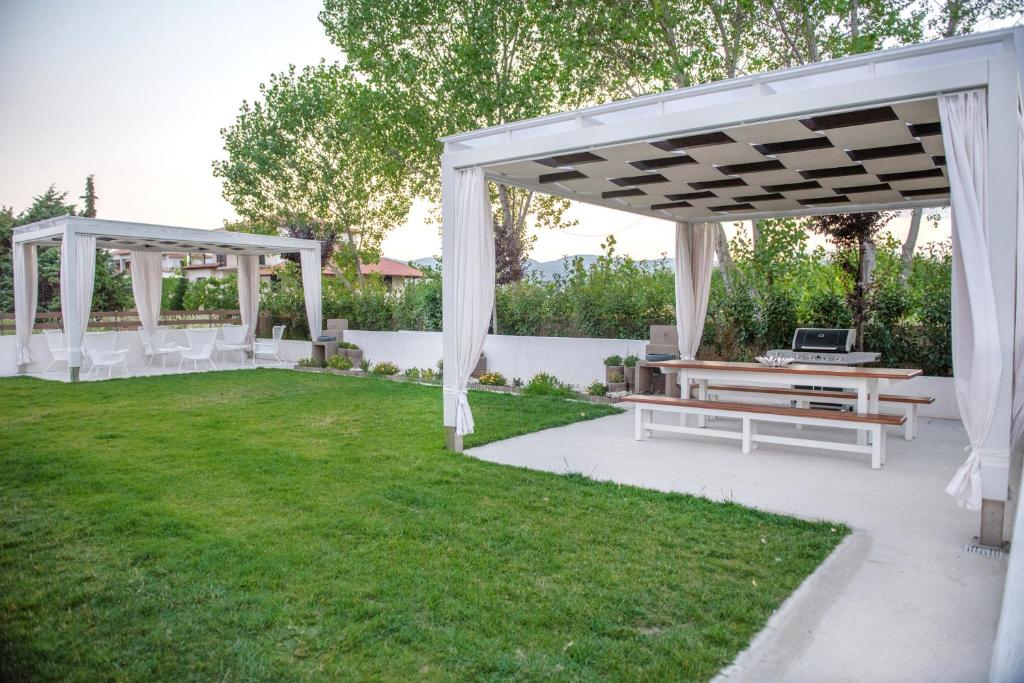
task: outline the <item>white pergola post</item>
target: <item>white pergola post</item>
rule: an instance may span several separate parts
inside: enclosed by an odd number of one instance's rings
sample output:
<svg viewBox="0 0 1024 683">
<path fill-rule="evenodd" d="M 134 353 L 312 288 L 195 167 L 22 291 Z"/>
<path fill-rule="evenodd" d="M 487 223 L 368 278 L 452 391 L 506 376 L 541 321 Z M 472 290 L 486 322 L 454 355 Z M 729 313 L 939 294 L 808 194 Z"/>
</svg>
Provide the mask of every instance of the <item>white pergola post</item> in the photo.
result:
<svg viewBox="0 0 1024 683">
<path fill-rule="evenodd" d="M 65 226 L 63 240 L 60 248 L 66 252 L 66 257 L 63 261 L 62 266 L 67 272 L 62 274 L 62 301 L 76 301 L 78 296 L 79 276 L 78 242 L 74 224 L 69 221 Z M 65 343 L 69 346 L 68 357 L 68 363 L 69 381 L 78 382 L 80 378 L 80 370 L 82 362 L 82 351 L 80 343 L 73 345 L 72 340 L 82 339 L 83 333 L 77 316 L 68 316 L 62 302 L 62 316 L 65 332 Z"/>
<path fill-rule="evenodd" d="M 1019 164 L 1016 145 L 1017 129 L 1016 115 L 1019 89 L 1019 64 L 1013 56 L 990 60 L 988 94 L 988 182 L 987 213 L 989 224 L 989 256 L 992 282 L 995 294 L 1001 358 L 1003 369 L 992 426 L 982 448 L 982 499 L 980 542 L 985 545 L 1000 546 L 1004 541 L 1005 511 L 1009 490 L 1015 313 L 1017 232 L 1017 176 Z"/>
<path fill-rule="evenodd" d="M 442 205 L 442 339 L 442 374 L 455 371 L 458 363 L 456 329 L 455 285 L 456 277 L 450 265 L 454 262 L 454 237 L 450 228 L 455 199 L 452 192 L 455 170 L 450 161 L 449 155 L 443 154 L 441 161 Z M 446 445 L 452 451 L 459 452 L 463 451 L 463 437 L 456 433 L 456 419 L 457 397 L 449 392 L 443 392 L 443 421 Z"/>
</svg>

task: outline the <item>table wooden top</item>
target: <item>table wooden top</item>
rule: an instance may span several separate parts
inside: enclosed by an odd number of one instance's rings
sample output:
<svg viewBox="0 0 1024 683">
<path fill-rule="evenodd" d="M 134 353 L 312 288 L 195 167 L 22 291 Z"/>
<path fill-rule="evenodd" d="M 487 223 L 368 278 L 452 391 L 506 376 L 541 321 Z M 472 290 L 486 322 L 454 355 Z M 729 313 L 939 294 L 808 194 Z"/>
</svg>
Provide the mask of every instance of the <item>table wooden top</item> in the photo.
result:
<svg viewBox="0 0 1024 683">
<path fill-rule="evenodd" d="M 883 368 L 866 368 L 854 366 L 815 365 L 809 364 L 794 364 L 778 367 L 772 367 L 756 363 L 749 363 L 718 361 L 686 360 L 669 360 L 647 363 L 651 366 L 679 370 L 687 369 L 711 371 L 745 372 L 784 375 L 789 374 L 878 379 L 904 380 L 923 375 L 922 369 Z"/>
</svg>

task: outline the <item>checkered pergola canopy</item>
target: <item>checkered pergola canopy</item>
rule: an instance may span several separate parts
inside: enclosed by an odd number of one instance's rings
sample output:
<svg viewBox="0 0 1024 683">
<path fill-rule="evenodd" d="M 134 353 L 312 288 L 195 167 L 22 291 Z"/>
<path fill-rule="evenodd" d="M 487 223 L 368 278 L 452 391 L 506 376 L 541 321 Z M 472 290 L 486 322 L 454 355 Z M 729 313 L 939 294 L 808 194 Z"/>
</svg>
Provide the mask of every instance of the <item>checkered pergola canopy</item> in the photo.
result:
<svg viewBox="0 0 1024 683">
<path fill-rule="evenodd" d="M 886 205 L 919 200 L 934 200 L 935 207 L 949 204 L 949 188 L 937 101 L 934 97 L 852 110 L 724 128 L 687 135 L 603 147 L 585 151 L 488 166 L 485 171 L 496 180 L 621 209 L 682 220 L 721 220 L 744 215 L 767 215 L 840 208 Z"/>
</svg>

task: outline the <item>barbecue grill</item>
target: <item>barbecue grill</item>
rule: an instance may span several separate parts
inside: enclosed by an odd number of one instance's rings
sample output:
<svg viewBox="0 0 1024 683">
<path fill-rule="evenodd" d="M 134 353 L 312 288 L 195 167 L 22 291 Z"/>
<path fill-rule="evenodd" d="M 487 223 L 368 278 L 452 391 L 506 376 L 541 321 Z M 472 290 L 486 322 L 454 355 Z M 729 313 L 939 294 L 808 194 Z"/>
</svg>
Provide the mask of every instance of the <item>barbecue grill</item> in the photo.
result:
<svg viewBox="0 0 1024 683">
<path fill-rule="evenodd" d="M 794 358 L 794 362 L 809 364 L 850 365 L 861 365 L 878 361 L 880 353 L 853 351 L 856 336 L 854 329 L 798 328 L 794 333 L 791 349 L 773 349 L 767 354 Z"/>
</svg>

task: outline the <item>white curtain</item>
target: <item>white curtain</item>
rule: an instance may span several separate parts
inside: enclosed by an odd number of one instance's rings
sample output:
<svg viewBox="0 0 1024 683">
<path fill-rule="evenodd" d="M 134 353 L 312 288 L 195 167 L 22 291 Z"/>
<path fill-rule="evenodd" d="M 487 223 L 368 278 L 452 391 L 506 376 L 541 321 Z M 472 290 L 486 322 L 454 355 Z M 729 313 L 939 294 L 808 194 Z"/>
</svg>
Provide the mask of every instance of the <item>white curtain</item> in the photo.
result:
<svg viewBox="0 0 1024 683">
<path fill-rule="evenodd" d="M 162 271 L 162 254 L 156 251 L 148 250 L 132 250 L 130 265 L 133 296 L 142 326 L 148 330 L 155 328 L 159 322 L 163 282 Z"/>
<path fill-rule="evenodd" d="M 994 287 L 991 278 L 986 202 L 987 198 L 987 100 L 983 90 L 939 96 L 938 101 L 950 184 L 953 252 L 952 295 L 952 323 L 954 386 L 959 409 L 970 441 L 970 455 L 948 484 L 946 491 L 956 498 L 958 504 L 970 510 L 980 510 L 982 499 L 981 462 L 984 453 L 981 447 L 988 435 L 998 398 L 999 382 L 1003 371 L 996 311 Z"/>
<path fill-rule="evenodd" d="M 447 354 L 443 370 L 444 392 L 447 404 L 454 398 L 454 425 L 459 436 L 474 432 L 474 422 L 467 395 L 468 380 L 479 359 L 491 318 L 495 287 L 495 257 L 491 205 L 482 169 L 469 169 L 445 174 L 443 181 L 443 272 L 452 281 L 444 305 L 453 312 L 454 329 L 445 328 L 446 344 L 454 342 L 454 354 Z M 454 357 L 455 367 L 448 366 Z M 446 424 L 451 425 L 446 414 Z"/>
<path fill-rule="evenodd" d="M 1011 448 L 1015 447 L 1024 432 L 1024 98 L 1018 102 L 1018 142 L 1017 233 L 1016 290 L 1016 311 L 1015 320 L 1013 388 L 1011 442 Z"/>
<path fill-rule="evenodd" d="M 684 359 L 694 359 L 699 348 L 704 328 L 710 289 L 715 244 L 719 223 L 691 223 L 677 222 L 675 253 L 676 264 L 675 288 L 676 323 L 680 356 Z"/>
<path fill-rule="evenodd" d="M 69 367 L 79 367 L 81 362 L 81 350 L 82 342 L 88 323 L 91 307 L 94 284 L 96 257 L 96 238 L 92 235 L 74 233 L 65 237 L 61 246 L 60 279 L 60 290 L 61 306 L 66 343 L 69 350 Z M 68 258 L 70 252 L 74 252 L 73 260 Z M 74 240 L 74 245 L 68 244 L 69 240 Z"/>
<path fill-rule="evenodd" d="M 311 340 L 315 340 L 322 335 L 323 325 L 322 317 L 321 282 L 322 275 L 321 270 L 321 259 L 319 249 L 303 249 L 300 254 L 302 276 L 306 310 Z"/>
<path fill-rule="evenodd" d="M 36 246 L 31 244 L 15 244 L 12 251 L 13 261 L 14 297 L 17 355 L 17 365 L 28 364 L 33 361 L 29 347 L 37 306 L 38 291 L 37 270 L 37 255 Z"/>
<path fill-rule="evenodd" d="M 245 341 L 246 345 L 254 341 L 259 308 L 260 298 L 259 259 L 257 255 L 246 254 L 237 256 L 238 266 L 238 294 L 241 318 L 242 323 L 248 325 L 247 335 Z M 305 266 L 302 271 L 305 273 Z"/>
</svg>

